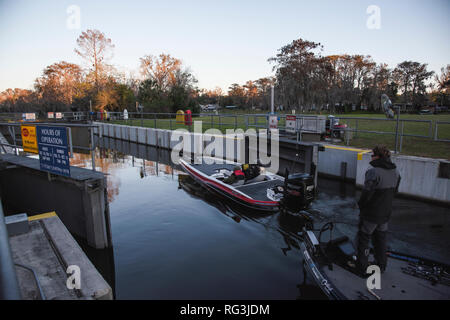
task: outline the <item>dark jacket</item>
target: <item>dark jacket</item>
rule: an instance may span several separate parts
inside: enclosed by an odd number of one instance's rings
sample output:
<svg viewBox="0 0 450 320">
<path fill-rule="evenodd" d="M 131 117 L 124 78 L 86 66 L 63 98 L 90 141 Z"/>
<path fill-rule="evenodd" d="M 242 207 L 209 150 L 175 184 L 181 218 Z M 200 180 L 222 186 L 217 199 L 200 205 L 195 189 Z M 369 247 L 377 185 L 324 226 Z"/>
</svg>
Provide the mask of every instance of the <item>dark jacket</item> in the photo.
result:
<svg viewBox="0 0 450 320">
<path fill-rule="evenodd" d="M 358 204 L 360 209 L 360 217 L 364 220 L 378 224 L 382 224 L 388 222 L 392 211 L 392 202 L 395 194 L 398 190 L 401 178 L 395 164 L 389 159 L 384 159 L 380 158 L 370 162 L 370 166 L 365 175 L 364 187 Z"/>
</svg>

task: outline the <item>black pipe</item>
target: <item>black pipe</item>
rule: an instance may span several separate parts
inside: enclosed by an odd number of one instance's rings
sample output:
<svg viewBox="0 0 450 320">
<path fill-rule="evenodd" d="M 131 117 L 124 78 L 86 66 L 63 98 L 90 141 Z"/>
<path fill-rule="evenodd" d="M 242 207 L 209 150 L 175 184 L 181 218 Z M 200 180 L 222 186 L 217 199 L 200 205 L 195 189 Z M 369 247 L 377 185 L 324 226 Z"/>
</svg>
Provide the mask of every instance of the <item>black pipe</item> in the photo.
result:
<svg viewBox="0 0 450 320">
<path fill-rule="evenodd" d="M 0 300 L 21 300 L 21 296 L 16 273 L 12 257 L 9 240 L 8 232 L 5 224 L 3 211 L 2 204 L 0 198 Z"/>
</svg>

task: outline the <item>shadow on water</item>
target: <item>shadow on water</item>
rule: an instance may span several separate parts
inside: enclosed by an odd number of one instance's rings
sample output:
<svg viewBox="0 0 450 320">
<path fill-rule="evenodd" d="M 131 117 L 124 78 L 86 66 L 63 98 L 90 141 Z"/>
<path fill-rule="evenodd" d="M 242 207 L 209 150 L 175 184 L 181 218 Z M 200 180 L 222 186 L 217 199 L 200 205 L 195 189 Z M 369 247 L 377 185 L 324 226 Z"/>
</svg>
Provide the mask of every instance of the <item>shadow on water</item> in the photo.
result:
<svg viewBox="0 0 450 320">
<path fill-rule="evenodd" d="M 72 235 L 82 249 L 108 284 L 111 286 L 113 293 L 115 299 L 115 268 L 113 248 L 100 249 L 96 249 L 89 246 L 86 240 L 72 234 Z"/>
</svg>

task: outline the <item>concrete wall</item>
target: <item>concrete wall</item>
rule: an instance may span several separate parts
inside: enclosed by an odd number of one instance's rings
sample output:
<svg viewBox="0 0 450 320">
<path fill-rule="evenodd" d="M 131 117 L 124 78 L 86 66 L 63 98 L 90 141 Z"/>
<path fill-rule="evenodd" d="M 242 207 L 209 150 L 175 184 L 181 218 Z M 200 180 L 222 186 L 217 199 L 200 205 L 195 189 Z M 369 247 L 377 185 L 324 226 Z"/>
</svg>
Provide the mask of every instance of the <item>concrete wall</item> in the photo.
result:
<svg viewBox="0 0 450 320">
<path fill-rule="evenodd" d="M 137 142 L 141 144 L 146 144 L 147 140 L 147 129 L 145 128 L 138 128 L 137 132 L 137 136 L 138 136 Z"/>
<path fill-rule="evenodd" d="M 97 122 L 102 127 L 102 131 L 105 137 L 125 140 L 131 142 L 153 146 L 159 148 L 171 150 L 179 141 L 172 141 L 172 131 L 168 130 L 117 125 Z M 300 166 L 295 168 L 296 170 L 310 173 L 313 171 L 317 177 L 317 170 L 313 170 L 312 162 L 317 163 L 317 144 L 306 143 L 302 143 L 299 150 L 296 146 L 296 142 L 291 140 L 284 139 L 280 139 L 279 150 L 283 149 L 283 152 L 280 152 L 280 158 L 287 161 L 294 162 Z M 234 137 L 228 137 L 224 136 L 223 143 L 223 153 L 228 156 L 228 160 L 244 161 L 245 151 L 243 146 L 240 145 L 243 143 Z M 194 144 L 193 141 L 198 135 L 194 133 L 186 133 L 191 135 L 191 150 L 197 154 L 201 153 L 200 148 L 203 144 Z M 227 154 L 227 147 L 235 152 L 233 156 Z M 259 148 L 250 147 L 248 152 L 257 152 Z M 242 159 L 237 159 L 237 151 L 239 148 Z M 115 127 L 120 127 L 122 131 L 120 135 L 116 133 L 120 130 L 112 128 Z M 204 141 L 203 147 L 209 143 Z M 274 153 L 272 156 L 276 156 Z"/>
<path fill-rule="evenodd" d="M 130 142 L 137 142 L 137 127 L 130 127 L 129 130 L 129 134 L 130 134 L 129 138 Z"/>
<path fill-rule="evenodd" d="M 66 177 L 51 175 L 39 169 L 39 160 L 30 158 L 11 155 L 0 155 L 0 193 L 6 214 L 27 213 L 29 216 L 45 212 L 56 211 L 58 215 L 70 232 L 86 240 L 89 245 L 97 249 L 102 249 L 111 246 L 109 211 L 106 195 L 106 178 L 102 173 L 75 167 L 71 167 L 71 177 Z"/>
<path fill-rule="evenodd" d="M 127 126 L 121 126 L 121 139 L 125 140 L 129 140 L 129 127 Z"/>
<path fill-rule="evenodd" d="M 449 162 L 445 160 L 439 160 L 406 156 L 393 156 L 393 160 L 397 163 L 402 178 L 402 182 L 400 186 L 400 193 L 419 198 L 441 201 L 446 203 L 450 203 L 450 192 L 449 179 L 442 178 L 438 178 L 439 164 L 440 161 Z M 332 177 L 341 178 L 347 180 L 355 181 L 357 186 L 362 186 L 364 179 L 364 175 L 370 160 L 370 150 L 359 149 L 332 145 L 325 145 L 325 151 L 320 153 L 318 159 L 318 173 Z M 123 134 L 119 137 L 114 135 L 108 124 L 101 124 L 105 127 L 109 127 L 102 131 L 107 136 L 154 146 L 166 149 L 171 149 L 176 142 L 171 141 L 171 130 L 156 129 L 122 126 L 122 130 L 127 127 L 130 133 L 129 140 Z M 280 151 L 283 147 L 283 158 L 289 158 L 289 148 L 280 143 Z M 303 167 L 305 172 L 309 172 L 306 162 Z M 298 151 L 293 150 L 293 156 Z M 309 158 L 305 154 L 304 159 Z"/>
<path fill-rule="evenodd" d="M 392 161 L 396 164 L 402 178 L 399 188 L 399 193 L 409 196 L 430 200 L 434 200 L 450 204 L 450 179 L 438 177 L 440 162 L 450 163 L 446 160 L 434 159 L 400 155 L 392 155 Z M 362 161 L 358 161 L 356 186 L 363 187 L 365 174 L 371 160 L 369 153 L 363 155 Z"/>
<path fill-rule="evenodd" d="M 362 159 L 362 155 L 371 151 L 369 150 L 360 149 L 354 148 L 344 147 L 332 145 L 325 145 L 325 151 L 320 153 L 318 169 L 319 173 L 328 176 L 334 177 L 338 177 L 343 179 L 355 181 L 357 177 L 357 173 L 358 159 Z M 342 163 L 346 164 L 346 170 L 345 170 Z"/>
</svg>

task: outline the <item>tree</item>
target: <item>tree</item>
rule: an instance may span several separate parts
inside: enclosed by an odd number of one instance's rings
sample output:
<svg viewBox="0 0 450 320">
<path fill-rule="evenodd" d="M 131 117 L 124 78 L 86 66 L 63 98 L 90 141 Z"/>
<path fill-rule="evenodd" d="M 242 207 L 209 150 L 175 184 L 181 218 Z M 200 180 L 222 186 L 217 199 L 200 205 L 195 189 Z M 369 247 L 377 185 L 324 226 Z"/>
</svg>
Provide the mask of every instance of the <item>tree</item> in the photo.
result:
<svg viewBox="0 0 450 320">
<path fill-rule="evenodd" d="M 154 112 L 162 111 L 165 112 L 175 112 L 180 109 L 185 110 L 189 108 L 194 111 L 197 107 L 194 97 L 197 91 L 195 85 L 197 81 L 188 68 L 184 68 L 180 60 L 165 54 L 160 54 L 158 59 L 150 55 L 141 58 L 141 73 L 146 78 L 141 84 L 139 88 L 138 99 L 142 104 L 146 110 Z"/>
<path fill-rule="evenodd" d="M 102 111 L 106 109 L 112 111 L 118 111 L 119 107 L 119 97 L 117 91 L 110 85 L 103 87 L 96 95 L 95 100 L 95 108 L 99 111 L 104 112 Z"/>
<path fill-rule="evenodd" d="M 13 89 L 9 88 L 4 91 L 0 93 L 0 110 L 7 112 L 18 112 L 37 111 L 37 97 L 34 91 L 23 89 L 17 88 Z"/>
<path fill-rule="evenodd" d="M 303 111 L 307 105 L 313 104 L 312 88 L 319 72 L 317 72 L 319 66 L 323 61 L 320 55 L 315 52 L 323 50 L 321 44 L 301 39 L 297 39 L 291 43 L 279 49 L 279 53 L 274 57 L 268 59 L 269 62 L 276 63 L 273 68 L 276 73 L 277 83 L 279 87 L 280 95 L 284 105 L 287 107 L 299 107 Z"/>
<path fill-rule="evenodd" d="M 247 105 L 250 100 L 252 109 L 254 105 L 254 100 L 257 96 L 258 94 L 258 90 L 256 84 L 252 81 L 250 80 L 246 82 L 246 84 L 242 87 L 245 89 L 245 93 L 244 93 L 247 99 Z"/>
<path fill-rule="evenodd" d="M 147 79 L 142 81 L 139 88 L 137 97 L 140 102 L 144 107 L 146 112 L 169 111 L 166 109 L 164 109 L 164 105 L 168 103 L 164 101 L 164 98 L 160 89 L 156 83 L 153 79 Z"/>
<path fill-rule="evenodd" d="M 275 78 L 269 77 L 265 77 L 259 79 L 255 81 L 257 87 L 258 93 L 258 98 L 260 107 L 264 109 L 270 110 L 271 98 L 271 89 L 272 85 L 275 85 Z"/>
<path fill-rule="evenodd" d="M 442 67 L 441 69 L 441 73 L 438 77 L 437 73 L 435 76 L 435 80 L 437 84 L 437 90 L 440 96 L 440 105 L 443 106 L 445 101 L 446 102 L 447 102 L 447 98 L 450 93 L 450 64 L 445 67 L 446 68 Z"/>
<path fill-rule="evenodd" d="M 139 59 L 141 61 L 140 68 L 142 76 L 146 79 L 152 79 L 159 88 L 164 91 L 168 89 L 176 84 L 177 77 L 177 73 L 181 72 L 182 64 L 181 60 L 172 57 L 168 54 L 161 53 L 158 58 L 152 55 L 147 55 Z"/>
<path fill-rule="evenodd" d="M 78 37 L 77 42 L 78 48 L 75 49 L 75 53 L 87 61 L 89 68 L 93 73 L 94 77 L 94 82 L 96 90 L 99 91 L 101 86 L 104 82 L 108 68 L 107 62 L 112 56 L 112 51 L 114 47 L 111 40 L 105 36 L 106 35 L 98 30 L 89 30 L 85 31 Z"/>
<path fill-rule="evenodd" d="M 222 89 L 220 87 L 216 87 L 213 89 L 209 90 L 205 89 L 201 89 L 198 91 L 198 95 L 197 99 L 200 104 L 219 104 L 219 105 L 224 102 L 223 98 L 224 94 Z"/>
<path fill-rule="evenodd" d="M 425 102 L 426 85 L 425 81 L 429 79 L 434 73 L 433 71 L 427 71 L 427 64 L 422 64 L 418 62 L 409 61 L 405 61 L 399 64 L 398 64 L 393 73 L 395 81 L 397 82 L 399 88 L 402 92 L 404 104 L 411 103 L 416 109 Z"/>
<path fill-rule="evenodd" d="M 245 102 L 245 91 L 243 87 L 236 83 L 233 83 L 229 88 L 228 92 L 229 98 L 230 96 L 233 102 L 233 105 L 241 107 L 244 106 Z"/>
<path fill-rule="evenodd" d="M 395 84 L 392 80 L 392 75 L 391 71 L 386 64 L 381 63 L 374 66 L 366 78 L 364 87 L 361 98 L 361 102 L 368 106 L 369 110 L 378 111 L 381 107 L 380 102 L 380 98 L 382 94 L 386 94 L 394 101 L 397 94 L 395 87 Z"/>
<path fill-rule="evenodd" d="M 121 83 L 115 85 L 115 90 L 117 93 L 117 97 L 118 111 L 123 111 L 125 108 L 129 110 L 135 105 L 135 100 L 136 102 L 135 96 L 133 91 L 130 87 L 129 85 Z"/>
<path fill-rule="evenodd" d="M 82 77 L 82 70 L 78 65 L 62 61 L 46 67 L 43 72 L 42 76 L 35 80 L 35 88 L 41 102 L 45 104 L 46 108 L 44 109 L 55 111 L 65 109 L 72 105 L 74 97 L 80 96 Z"/>
</svg>

